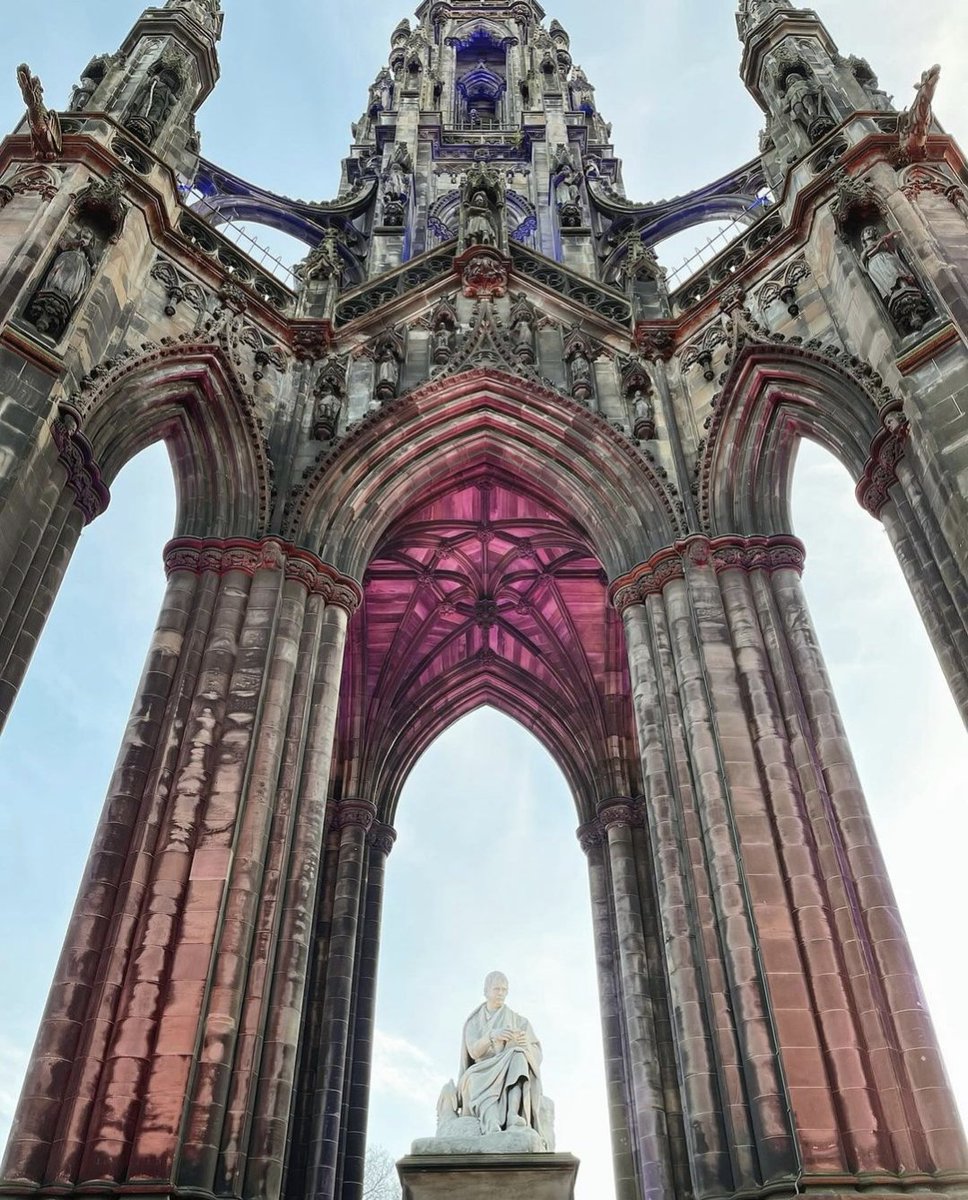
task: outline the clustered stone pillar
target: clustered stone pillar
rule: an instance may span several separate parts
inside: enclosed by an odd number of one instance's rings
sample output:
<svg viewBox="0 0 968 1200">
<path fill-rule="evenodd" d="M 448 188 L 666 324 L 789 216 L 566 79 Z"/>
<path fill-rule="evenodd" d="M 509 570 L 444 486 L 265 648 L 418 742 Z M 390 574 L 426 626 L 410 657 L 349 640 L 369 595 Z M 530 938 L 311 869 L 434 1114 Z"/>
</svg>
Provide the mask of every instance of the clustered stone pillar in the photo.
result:
<svg viewBox="0 0 968 1200">
<path fill-rule="evenodd" d="M 645 794 L 644 806 L 657 890 L 693 1185 L 700 1198 L 787 1182 L 796 1187 L 835 1180 L 847 1186 L 916 1179 L 925 1186 L 950 1181 L 965 1157 L 962 1133 L 801 588 L 803 549 L 794 538 L 696 537 L 663 551 L 614 585 L 613 597 L 624 617 Z M 627 852 L 625 833 L 609 832 L 613 870 Z"/>
<path fill-rule="evenodd" d="M 286 1196 L 308 1195 L 319 1200 L 352 1200 L 363 1195 L 367 1111 L 374 1040 L 377 967 L 386 860 L 396 837 L 394 829 L 376 820 L 377 807 L 368 800 L 347 798 L 333 804 L 314 940 L 312 982 L 305 1006 L 296 1103 L 290 1138 L 290 1158 L 285 1184 Z"/>
<path fill-rule="evenodd" d="M 360 600 L 359 587 L 307 553 L 277 541 L 179 539 L 167 549 L 168 590 L 24 1087 L 3 1171 L 3 1180 L 35 1187 L 175 1187 L 271 1197 L 279 1192 L 293 1082 L 293 1067 L 306 979 L 308 931 L 313 922 L 347 619 Z"/>
</svg>

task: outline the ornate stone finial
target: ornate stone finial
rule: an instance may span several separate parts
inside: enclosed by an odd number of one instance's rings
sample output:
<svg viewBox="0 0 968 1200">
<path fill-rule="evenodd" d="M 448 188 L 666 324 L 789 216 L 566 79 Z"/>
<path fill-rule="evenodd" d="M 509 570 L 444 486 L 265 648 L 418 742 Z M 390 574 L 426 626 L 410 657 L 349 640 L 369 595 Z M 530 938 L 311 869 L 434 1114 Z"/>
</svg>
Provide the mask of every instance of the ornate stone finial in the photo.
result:
<svg viewBox="0 0 968 1200">
<path fill-rule="evenodd" d="M 795 6 L 788 0 L 740 0 L 736 20 L 740 38 L 744 39 L 776 12 L 782 10 L 792 10 Z"/>
<path fill-rule="evenodd" d="M 926 141 L 933 119 L 933 101 L 940 78 L 941 69 L 940 65 L 936 65 L 922 73 L 920 82 L 915 85 L 916 96 L 912 106 L 900 115 L 898 123 L 899 157 L 905 163 L 922 161 L 926 156 Z"/>
<path fill-rule="evenodd" d="M 221 9 L 220 0 L 166 0 L 164 8 L 183 11 L 190 16 L 204 29 L 213 33 L 218 37 L 221 33 L 224 18 Z"/>
<path fill-rule="evenodd" d="M 57 113 L 47 108 L 43 102 L 44 90 L 39 77 L 32 74 L 27 64 L 21 64 L 17 69 L 17 78 L 27 111 L 27 119 L 35 156 L 40 159 L 47 161 L 54 159 L 62 152 L 63 144 L 60 121 Z"/>
</svg>

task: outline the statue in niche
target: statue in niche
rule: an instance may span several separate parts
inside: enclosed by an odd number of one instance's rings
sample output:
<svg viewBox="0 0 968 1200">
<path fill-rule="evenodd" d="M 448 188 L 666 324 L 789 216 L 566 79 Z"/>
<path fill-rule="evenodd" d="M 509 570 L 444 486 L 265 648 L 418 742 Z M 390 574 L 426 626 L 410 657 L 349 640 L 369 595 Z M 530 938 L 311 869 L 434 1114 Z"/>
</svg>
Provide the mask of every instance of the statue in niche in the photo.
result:
<svg viewBox="0 0 968 1200">
<path fill-rule="evenodd" d="M 43 334 L 57 341 L 64 335 L 71 320 L 91 284 L 101 248 L 94 230 L 82 224 L 62 239 L 58 246 L 58 251 L 26 311 L 26 319 Z"/>
<path fill-rule="evenodd" d="M 521 309 L 514 315 L 512 329 L 512 336 L 515 352 L 520 359 L 529 362 L 534 362 L 535 356 L 535 338 L 532 320 L 530 314 L 525 309 Z"/>
<path fill-rule="evenodd" d="M 401 227 L 405 222 L 406 214 L 410 199 L 411 179 L 413 167 L 409 151 L 405 143 L 397 143 L 387 165 L 383 179 L 383 222 L 386 227 Z"/>
<path fill-rule="evenodd" d="M 440 365 L 447 363 L 451 358 L 456 347 L 457 336 L 455 326 L 448 320 L 441 319 L 434 328 L 431 339 L 431 352 L 432 360 L 435 364 Z"/>
<path fill-rule="evenodd" d="M 832 123 L 827 113 L 820 87 L 808 75 L 808 67 L 799 63 L 787 71 L 783 84 L 784 110 L 803 128 L 811 142 L 817 141 L 832 128 Z"/>
<path fill-rule="evenodd" d="M 912 273 L 896 249 L 897 232 L 883 234 L 875 225 L 868 225 L 863 229 L 861 237 L 861 257 L 868 274 L 898 327 L 905 334 L 918 332 L 933 313 L 932 306 Z"/>
<path fill-rule="evenodd" d="M 497 245 L 497 228 L 491 203 L 484 191 L 478 191 L 473 194 L 467 208 L 466 237 L 467 245 L 493 246 Z"/>
<path fill-rule="evenodd" d="M 571 392 L 573 397 L 583 402 L 590 400 L 594 394 L 592 364 L 585 347 L 579 340 L 566 356 L 570 368 Z"/>
<path fill-rule="evenodd" d="M 449 1082 L 443 1089 L 438 1106 L 438 1135 L 414 1144 L 414 1153 L 457 1152 L 547 1152 L 554 1149 L 553 1106 L 543 1093 L 541 1079 L 542 1050 L 529 1021 L 506 1005 L 508 979 L 502 972 L 493 971 L 484 979 L 484 1002 L 470 1014 L 463 1028 L 458 1082 Z"/>
<path fill-rule="evenodd" d="M 100 56 L 93 59 L 84 70 L 78 83 L 73 89 L 68 109 L 73 112 L 84 111 L 90 102 L 96 89 L 103 80 L 110 64 L 110 59 L 106 56 Z"/>
<path fill-rule="evenodd" d="M 152 67 L 148 77 L 137 92 L 129 115 L 125 122 L 126 127 L 148 145 L 153 143 L 164 123 L 172 113 L 183 86 L 183 81 L 180 66 L 170 58 L 164 58 Z"/>
<path fill-rule="evenodd" d="M 555 197 L 561 225 L 566 228 L 576 228 L 582 225 L 581 191 L 578 174 L 565 151 L 563 161 L 559 156 L 555 168 Z M 565 147 L 560 147 L 558 151 L 563 151 Z"/>
<path fill-rule="evenodd" d="M 376 366 L 374 396 L 375 400 L 380 402 L 393 399 L 398 395 L 402 354 L 395 335 L 386 335 L 379 340 L 375 349 L 375 360 Z"/>
</svg>

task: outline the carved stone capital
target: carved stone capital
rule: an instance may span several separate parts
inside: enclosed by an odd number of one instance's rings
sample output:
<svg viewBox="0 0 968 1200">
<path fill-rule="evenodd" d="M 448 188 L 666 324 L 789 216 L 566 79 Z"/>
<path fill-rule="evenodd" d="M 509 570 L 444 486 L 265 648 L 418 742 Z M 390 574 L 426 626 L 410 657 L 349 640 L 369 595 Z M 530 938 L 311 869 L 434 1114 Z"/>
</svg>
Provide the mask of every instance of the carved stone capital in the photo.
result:
<svg viewBox="0 0 968 1200">
<path fill-rule="evenodd" d="M 370 801 L 362 799 L 346 799 L 339 802 L 336 808 L 333 821 L 333 827 L 341 831 L 347 828 L 361 828 L 368 833 L 373 826 L 376 819 L 376 806 Z"/>
<path fill-rule="evenodd" d="M 606 839 L 605 829 L 600 820 L 596 818 L 591 821 L 581 825 L 577 831 L 577 836 L 582 850 L 587 854 L 594 849 L 602 846 Z"/>
<path fill-rule="evenodd" d="M 389 855 L 397 838 L 397 833 L 392 826 L 379 822 L 375 822 L 369 832 L 369 842 L 373 849 L 385 857 Z"/>
<path fill-rule="evenodd" d="M 197 574 L 208 572 L 224 574 L 235 569 L 249 575 L 266 570 L 283 572 L 285 579 L 299 583 L 312 595 L 322 596 L 327 603 L 354 612 L 362 600 L 362 590 L 357 583 L 308 551 L 276 538 L 254 539 L 203 539 L 187 537 L 174 539 L 166 547 L 164 557 L 166 571 L 169 576 L 175 571 L 190 571 Z"/>
<path fill-rule="evenodd" d="M 910 435 L 910 424 L 899 407 L 895 406 L 884 412 L 882 419 L 882 428 L 872 441 L 870 457 L 856 489 L 856 495 L 861 506 L 878 519 L 890 498 L 890 490 L 898 481 L 897 467 L 904 456 L 907 442 Z"/>
<path fill-rule="evenodd" d="M 613 828 L 631 828 L 641 823 L 641 818 L 635 801 L 630 798 L 620 797 L 604 801 L 598 807 L 598 819 L 606 834 Z"/>
<path fill-rule="evenodd" d="M 649 596 L 661 594 L 671 581 L 685 579 L 687 566 L 702 569 L 712 568 L 717 574 L 729 570 L 772 572 L 785 569 L 792 569 L 802 574 L 805 561 L 804 544 L 791 535 L 755 536 L 726 536 L 715 538 L 696 535 L 660 551 L 649 560 L 613 582 L 610 588 L 611 602 L 620 613 L 636 605 L 644 604 Z"/>
<path fill-rule="evenodd" d="M 79 430 L 76 415 L 66 409 L 51 424 L 52 437 L 58 452 L 58 461 L 67 473 L 67 485 L 74 494 L 74 502 L 83 514 L 85 524 L 89 524 L 108 508 L 110 501 L 110 491 L 104 483 L 90 443 Z"/>
</svg>

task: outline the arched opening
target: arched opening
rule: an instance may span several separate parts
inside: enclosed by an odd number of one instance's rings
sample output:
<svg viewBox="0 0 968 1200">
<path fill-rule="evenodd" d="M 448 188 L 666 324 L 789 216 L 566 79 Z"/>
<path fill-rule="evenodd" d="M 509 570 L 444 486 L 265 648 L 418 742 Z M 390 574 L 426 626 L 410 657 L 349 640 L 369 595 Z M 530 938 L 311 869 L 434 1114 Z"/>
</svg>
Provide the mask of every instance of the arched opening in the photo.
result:
<svg viewBox="0 0 968 1200">
<path fill-rule="evenodd" d="M 797 454 L 792 496 L 794 530 L 808 547 L 804 585 L 887 864 L 927 994 L 928 1003 L 963 1114 L 968 1115 L 968 1044 L 961 1001 L 968 978 L 961 956 L 951 954 L 951 926 L 945 915 L 961 912 L 964 906 L 963 849 L 968 837 L 968 820 L 962 800 L 968 769 L 968 746 L 958 711 L 885 530 L 858 507 L 851 477 L 833 455 L 812 441 L 802 441 Z"/>
<path fill-rule="evenodd" d="M 106 514 L 86 529 L 68 570 L 0 744 L 0 778 L 4 780 L 0 848 L 0 902 L 7 913 L 30 914 L 30 921 L 5 920 L 0 951 L 0 1145 L 4 1145 L 20 1085 L 115 758 L 165 588 L 162 549 L 175 524 L 175 496 L 172 471 L 163 446 L 155 444 L 127 464 L 112 485 L 112 503 Z"/>
<path fill-rule="evenodd" d="M 511 982 L 510 1005 L 530 1020 L 543 1046 L 543 1085 L 556 1106 L 557 1147 L 582 1159 L 578 1196 L 607 1200 L 614 1192 L 592 929 L 585 862 L 574 835 L 574 807 L 565 778 L 531 735 L 492 708 L 482 708 L 454 723 L 420 759 L 404 787 L 397 821 L 398 841 L 389 861 L 378 991 L 373 1084 L 369 1121 L 369 1144 L 384 1146 L 400 1158 L 415 1137 L 434 1136 L 437 1097 L 446 1080 L 456 1077 L 462 1025 L 480 1001 L 483 976 L 492 969 L 504 970 Z"/>
<path fill-rule="evenodd" d="M 500 128 L 504 118 L 504 99 L 507 87 L 507 41 L 490 28 L 480 24 L 455 40 L 455 97 L 454 120 L 458 128 L 473 129 Z"/>
</svg>

